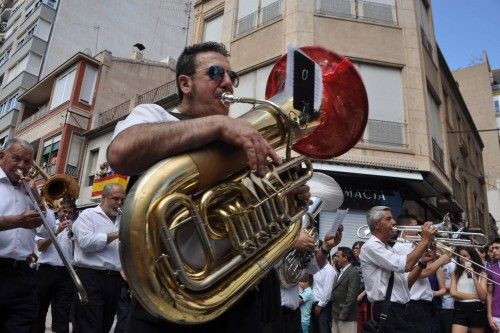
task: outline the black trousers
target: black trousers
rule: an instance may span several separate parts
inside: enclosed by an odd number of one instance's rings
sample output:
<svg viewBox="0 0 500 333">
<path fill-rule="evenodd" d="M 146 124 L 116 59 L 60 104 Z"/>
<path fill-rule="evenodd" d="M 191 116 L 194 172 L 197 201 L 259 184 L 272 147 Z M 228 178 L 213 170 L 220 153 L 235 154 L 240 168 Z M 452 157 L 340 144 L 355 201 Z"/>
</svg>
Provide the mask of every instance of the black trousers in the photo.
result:
<svg viewBox="0 0 500 333">
<path fill-rule="evenodd" d="M 281 315 L 277 320 L 272 323 L 268 324 L 264 327 L 264 333 L 302 333 L 301 322 L 301 316 L 300 307 L 294 310 L 290 309 L 286 307 L 282 306 L 281 309 Z"/>
<path fill-rule="evenodd" d="M 127 282 L 122 279 L 121 283 L 120 298 L 118 305 L 117 314 L 117 321 L 115 327 L 114 333 L 124 333 L 126 329 L 127 320 L 129 312 L 131 297 L 129 291 L 129 287 Z"/>
<path fill-rule="evenodd" d="M 109 332 L 113 324 L 114 318 L 117 311 L 120 296 L 121 282 L 122 279 L 118 271 L 108 271 L 77 267 L 76 270 L 88 295 L 89 301 L 87 304 L 83 304 L 75 298 L 74 327 L 74 333 L 105 333 Z"/>
<path fill-rule="evenodd" d="M 408 310 L 410 314 L 408 319 L 412 324 L 416 333 L 426 333 L 431 332 L 432 318 L 432 302 L 423 300 L 411 300 L 409 303 L 409 308 Z"/>
<path fill-rule="evenodd" d="M 316 316 L 314 310 L 318 302 L 314 302 L 311 311 L 310 329 L 311 333 L 331 333 L 332 313 L 332 305 L 330 300 L 322 310 L 319 316 Z"/>
<path fill-rule="evenodd" d="M 415 332 L 412 324 L 409 320 L 409 304 L 401 304 L 393 302 L 390 302 L 389 311 L 388 309 L 387 317 L 384 328 L 384 333 L 411 333 Z M 373 314 L 374 320 L 379 321 L 382 308 L 383 301 L 374 302 L 373 310 Z"/>
<path fill-rule="evenodd" d="M 455 310 L 451 309 L 441 309 L 438 314 L 438 332 L 441 333 L 451 333 L 452 329 L 453 311 Z"/>
<path fill-rule="evenodd" d="M 41 263 L 36 273 L 37 283 L 38 310 L 37 327 L 37 333 L 45 333 L 46 316 L 49 307 L 52 303 L 52 331 L 59 333 L 65 333 L 69 332 L 70 311 L 74 297 L 76 297 L 76 289 L 73 284 L 71 277 L 65 266 L 54 266 Z"/>
<path fill-rule="evenodd" d="M 37 308 L 35 271 L 29 267 L 25 261 L 16 261 L 12 259 L 0 258 L 0 332 L 5 333 L 32 333 L 36 319 Z"/>
<path fill-rule="evenodd" d="M 127 328 L 126 333 L 161 333 L 165 332 L 172 333 L 192 333 L 209 332 L 207 331 L 222 333 L 257 333 L 262 332 L 261 323 L 257 314 L 258 309 L 257 294 L 256 290 L 248 292 L 227 311 L 219 317 L 209 322 L 195 325 L 182 325 L 170 322 L 154 317 L 147 312 L 135 298 L 132 298 Z"/>
</svg>

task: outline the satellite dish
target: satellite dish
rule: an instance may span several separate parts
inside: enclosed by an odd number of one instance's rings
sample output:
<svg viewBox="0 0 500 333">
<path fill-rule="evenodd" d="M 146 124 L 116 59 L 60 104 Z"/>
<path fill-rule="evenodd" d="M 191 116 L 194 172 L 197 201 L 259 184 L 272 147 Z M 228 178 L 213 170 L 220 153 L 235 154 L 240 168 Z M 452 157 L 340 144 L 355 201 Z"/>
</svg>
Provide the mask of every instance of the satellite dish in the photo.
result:
<svg viewBox="0 0 500 333">
<path fill-rule="evenodd" d="M 82 52 L 87 55 L 90 56 L 92 56 L 92 52 L 91 49 L 87 48 L 85 48 Z"/>
<path fill-rule="evenodd" d="M 344 198 L 343 192 L 341 188 L 337 182 L 331 177 L 323 173 L 318 172 L 314 172 L 313 177 L 306 184 L 310 187 L 310 190 L 312 197 L 317 197 L 323 200 L 323 209 L 329 211 L 334 211 L 342 205 Z"/>
</svg>

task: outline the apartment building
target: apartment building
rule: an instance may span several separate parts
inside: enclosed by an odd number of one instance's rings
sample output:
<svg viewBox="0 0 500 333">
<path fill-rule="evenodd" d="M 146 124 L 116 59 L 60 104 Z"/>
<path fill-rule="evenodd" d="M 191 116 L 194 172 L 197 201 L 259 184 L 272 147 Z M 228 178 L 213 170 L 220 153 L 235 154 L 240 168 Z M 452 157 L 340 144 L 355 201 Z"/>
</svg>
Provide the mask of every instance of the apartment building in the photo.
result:
<svg viewBox="0 0 500 333">
<path fill-rule="evenodd" d="M 500 128 L 500 70 L 491 70 L 488 58 L 485 52 L 481 63 L 454 71 L 453 75 L 458 84 L 460 90 L 485 145 L 483 153 L 484 165 L 484 180 L 487 192 L 488 202 L 492 218 L 500 228 L 500 132 L 495 128 Z"/>
<path fill-rule="evenodd" d="M 480 174 L 484 174 L 482 163 L 482 139 L 472 132 L 466 137 L 468 154 L 461 154 L 459 145 L 448 134 L 448 119 L 460 121 L 460 128 L 476 129 L 473 122 L 435 41 L 432 16 L 432 2 L 428 0 L 320 0 L 312 1 L 290 0 L 211 0 L 195 2 L 195 18 L 193 30 L 193 42 L 212 40 L 224 42 L 230 51 L 232 68 L 241 74 L 240 87 L 235 91 L 235 95 L 263 98 L 268 75 L 277 59 L 286 52 L 288 43 L 298 46 L 321 45 L 349 58 L 356 66 L 363 79 L 369 99 L 369 120 L 362 140 L 346 154 L 330 160 L 314 160 L 315 169 L 333 176 L 344 190 L 344 208 L 350 209 L 346 219 L 343 244 L 350 245 L 356 238 L 356 228 L 366 223 L 365 213 L 371 206 L 381 204 L 391 207 L 395 216 L 404 213 L 413 213 L 425 220 L 439 221 L 445 213 L 451 212 L 453 223 L 473 229 L 481 229 L 490 234 L 487 216 L 488 205 Z M 334 212 L 322 211 L 320 219 L 320 235 L 324 234 L 335 216 Z M 236 105 L 231 112 L 236 115 L 249 109 L 247 105 Z M 467 171 L 470 167 L 477 171 L 470 179 Z"/>
<path fill-rule="evenodd" d="M 186 43 L 189 33 L 187 17 L 190 2 L 182 0 L 165 1 L 157 0 L 141 1 L 101 0 L 88 0 L 84 1 L 72 0 L 0 0 L 0 143 L 13 136 L 19 112 L 18 97 L 79 51 L 93 56 L 103 49 L 109 50 L 115 57 L 128 57 L 133 50 L 133 45 L 138 43 L 144 46 L 143 54 L 145 58 L 158 61 L 171 57 L 176 58 Z"/>
<path fill-rule="evenodd" d="M 101 160 L 105 160 L 105 144 L 100 141 L 94 142 L 88 140 L 86 134 L 92 127 L 95 116 L 99 111 L 108 109 L 120 102 L 133 98 L 138 94 L 149 90 L 175 78 L 175 61 L 170 59 L 166 62 L 153 61 L 144 59 L 140 53 L 134 52 L 131 58 L 114 57 L 109 51 L 102 51 L 94 57 L 78 52 L 67 60 L 18 98 L 21 106 L 20 120 L 16 128 L 16 136 L 31 142 L 35 149 L 35 160 L 49 176 L 56 174 L 66 174 L 74 177 L 84 184 L 83 190 L 88 189 L 88 183 L 92 184 L 95 173 L 98 169 L 97 158 L 100 150 Z M 81 191 L 77 204 L 90 203 L 90 192 Z M 88 151 L 96 157 L 88 164 L 82 163 Z"/>
</svg>

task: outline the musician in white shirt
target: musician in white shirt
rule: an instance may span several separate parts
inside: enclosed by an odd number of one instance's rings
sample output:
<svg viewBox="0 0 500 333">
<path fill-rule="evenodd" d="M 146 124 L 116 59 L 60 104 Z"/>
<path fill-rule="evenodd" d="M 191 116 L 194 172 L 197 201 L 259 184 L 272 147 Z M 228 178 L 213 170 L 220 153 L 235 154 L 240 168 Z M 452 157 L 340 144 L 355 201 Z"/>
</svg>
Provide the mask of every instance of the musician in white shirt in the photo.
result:
<svg viewBox="0 0 500 333">
<path fill-rule="evenodd" d="M 34 210 L 27 194 L 20 184 L 20 177 L 16 171 L 20 170 L 23 174 L 27 174 L 32 165 L 33 149 L 27 141 L 14 138 L 6 143 L 3 149 L 0 149 L 0 278 L 0 332 L 13 332 L 18 333 L 31 332 L 36 316 L 36 286 L 35 271 L 30 268 L 26 260 L 34 251 L 34 243 L 36 232 L 35 228 L 41 225 L 42 220 L 38 213 Z M 37 189 L 33 185 L 33 190 Z"/>
<path fill-rule="evenodd" d="M 99 206 L 82 211 L 73 225 L 73 230 L 75 237 L 74 263 L 78 274 L 88 294 L 89 301 L 87 305 L 76 301 L 75 312 L 76 323 L 75 321 L 76 332 L 108 332 L 112 326 L 117 309 L 120 295 L 121 281 L 120 271 L 121 267 L 118 249 L 118 234 L 120 222 L 120 209 L 125 198 L 125 191 L 120 184 L 109 184 L 104 187 L 101 202 Z"/>
<path fill-rule="evenodd" d="M 45 332 L 46 315 L 50 304 L 52 308 L 52 328 L 54 332 L 69 332 L 69 324 L 71 304 L 75 296 L 76 291 L 71 277 L 69 273 L 50 238 L 37 237 L 36 238 L 38 259 L 37 278 L 38 314 L 37 327 L 37 332 L 41 333 Z M 73 255 L 73 242 L 70 236 L 70 228 L 76 213 L 76 207 L 73 199 L 66 198 L 61 201 L 58 211 L 58 220 L 53 217 L 47 220 L 53 221 L 53 229 L 59 245 L 66 256 L 72 263 Z M 51 210 L 47 210 L 47 217 L 55 215 Z"/>
<path fill-rule="evenodd" d="M 444 254 L 424 269 L 422 271 L 410 289 L 410 295 L 409 310 L 411 314 L 409 320 L 412 324 L 416 332 L 426 333 L 431 331 L 432 315 L 432 305 L 433 291 L 428 276 L 437 271 L 442 265 L 451 260 L 449 254 Z M 406 255 L 414 250 L 416 246 L 414 242 L 408 242 L 400 241 L 395 244 L 393 248 L 395 252 L 402 255 Z M 402 215 L 397 218 L 397 226 L 418 226 L 418 220 L 415 215 Z M 417 233 L 413 231 L 405 231 L 401 236 L 407 235 L 416 237 Z"/>
<path fill-rule="evenodd" d="M 410 300 L 409 289 L 426 264 L 419 260 L 425 253 L 437 230 L 431 223 L 427 222 L 422 227 L 422 239 L 413 251 L 406 255 L 397 254 L 388 243 L 394 235 L 393 228 L 396 224 L 389 207 L 381 206 L 375 206 L 367 213 L 367 222 L 371 232 L 371 236 L 361 249 L 360 260 L 362 273 L 368 298 L 374 305 L 374 319 L 378 321 L 389 282 L 391 271 L 394 271 L 394 283 L 385 325 L 384 332 L 408 332 L 412 329 L 407 320 L 407 304 Z M 404 272 L 412 272 L 407 278 Z"/>
</svg>

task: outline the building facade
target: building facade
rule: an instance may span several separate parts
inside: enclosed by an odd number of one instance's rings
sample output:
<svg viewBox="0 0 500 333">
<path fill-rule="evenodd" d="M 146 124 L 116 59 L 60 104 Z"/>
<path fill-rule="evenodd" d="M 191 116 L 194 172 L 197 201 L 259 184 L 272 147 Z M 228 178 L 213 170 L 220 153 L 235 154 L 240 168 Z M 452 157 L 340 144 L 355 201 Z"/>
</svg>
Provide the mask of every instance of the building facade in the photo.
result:
<svg viewBox="0 0 500 333">
<path fill-rule="evenodd" d="M 468 179 L 467 172 L 455 172 L 462 161 L 455 161 L 458 148 L 447 133 L 447 109 L 456 118 L 455 113 L 459 113 L 463 128 L 475 128 L 465 104 L 461 103 L 457 87 L 450 83 L 449 71 L 434 38 L 431 1 L 425 0 L 404 1 L 400 0 L 321 0 L 311 1 L 289 0 L 212 0 L 195 2 L 195 17 L 193 31 L 193 42 L 215 40 L 223 42 L 230 50 L 232 68 L 241 74 L 240 85 L 235 91 L 235 95 L 263 98 L 268 75 L 277 59 L 286 52 L 288 43 L 298 46 L 321 45 L 348 58 L 354 63 L 363 79 L 369 99 L 369 120 L 362 140 L 347 153 L 331 160 L 314 161 L 315 169 L 331 175 L 338 180 L 347 198 L 343 208 L 349 208 L 344 243 L 351 245 L 358 225 L 366 223 L 365 214 L 367 209 L 376 204 L 390 205 L 395 214 L 412 213 L 425 220 L 439 221 L 445 213 L 451 212 L 455 224 L 490 233 L 487 216 L 488 208 L 484 186 L 477 178 Z M 478 135 L 470 135 L 468 148 L 471 152 L 463 159 L 482 158 L 482 141 Z M 335 212 L 321 212 L 320 235 L 328 229 Z M 244 104 L 231 108 L 235 116 L 249 108 Z M 478 174 L 482 173 L 482 163 L 476 162 Z"/>
<path fill-rule="evenodd" d="M 484 180 L 487 191 L 488 203 L 492 217 L 496 222 L 497 226 L 500 226 L 500 131 L 494 129 L 500 128 L 500 70 L 491 70 L 486 52 L 482 62 L 479 64 L 454 71 L 453 75 L 458 83 L 460 91 L 464 98 L 485 145 L 483 153 L 484 165 Z"/>
<path fill-rule="evenodd" d="M 171 80 L 175 72 L 175 62 L 162 62 L 138 59 L 115 57 L 108 51 L 104 51 L 93 57 L 80 52 L 74 55 L 18 98 L 21 106 L 20 120 L 16 128 L 16 136 L 32 143 L 36 150 L 35 160 L 49 176 L 56 174 L 66 174 L 74 177 L 86 186 L 92 181 L 97 169 L 97 160 L 92 160 L 90 164 L 82 163 L 89 145 L 94 145 L 86 139 L 86 133 L 91 129 L 95 116 L 100 110 L 109 108 L 120 101 L 125 101 L 166 81 Z M 89 202 L 88 193 L 81 191 L 78 203 Z M 94 147 L 89 152 L 96 152 Z"/>
<path fill-rule="evenodd" d="M 189 32 L 186 15 L 191 10 L 187 6 L 190 2 L 182 0 L 168 1 L 153 0 L 145 1 L 129 1 L 125 2 L 118 0 L 103 1 L 95 0 L 82 1 L 74 0 L 0 0 L 0 143 L 13 136 L 19 112 L 18 97 L 58 67 L 77 52 L 93 55 L 106 48 L 117 57 L 128 57 L 136 43 L 144 45 L 143 55 L 148 59 L 160 61 L 170 57 L 176 58 L 185 45 Z"/>
</svg>

